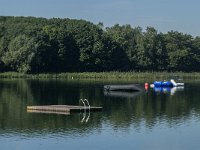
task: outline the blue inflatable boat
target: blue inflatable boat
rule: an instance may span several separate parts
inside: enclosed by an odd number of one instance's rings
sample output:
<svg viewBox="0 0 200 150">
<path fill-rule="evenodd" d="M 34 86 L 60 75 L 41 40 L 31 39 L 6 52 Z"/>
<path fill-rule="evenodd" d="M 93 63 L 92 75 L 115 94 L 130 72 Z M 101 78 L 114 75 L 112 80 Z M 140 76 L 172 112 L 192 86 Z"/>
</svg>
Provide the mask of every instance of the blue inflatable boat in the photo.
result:
<svg viewBox="0 0 200 150">
<path fill-rule="evenodd" d="M 177 83 L 172 79 L 169 81 L 158 81 L 152 82 L 154 83 L 150 85 L 152 88 L 157 87 L 161 87 L 172 88 L 173 87 L 184 86 L 184 83 Z"/>
<path fill-rule="evenodd" d="M 154 87 L 173 87 L 173 86 L 172 82 L 168 81 L 156 81 L 154 82 L 153 83 Z"/>
</svg>

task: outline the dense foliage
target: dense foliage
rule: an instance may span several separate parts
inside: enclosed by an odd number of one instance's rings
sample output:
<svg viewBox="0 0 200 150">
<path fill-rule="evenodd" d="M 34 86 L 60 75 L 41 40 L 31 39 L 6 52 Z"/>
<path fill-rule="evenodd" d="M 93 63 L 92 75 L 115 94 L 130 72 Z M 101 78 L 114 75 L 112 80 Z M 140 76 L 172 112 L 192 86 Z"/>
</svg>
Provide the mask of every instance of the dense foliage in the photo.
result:
<svg viewBox="0 0 200 150">
<path fill-rule="evenodd" d="M 136 27 L 134 28 L 129 25 L 123 25 L 121 26 L 117 24 L 112 27 L 103 28 L 102 22 L 96 25 L 90 22 L 84 20 L 62 19 L 55 18 L 51 19 L 28 17 L 10 17 L 0 16 L 0 71 L 14 71 L 26 73 L 76 72 L 93 71 L 99 72 L 102 71 L 184 71 L 200 71 L 200 43 L 200 37 L 195 37 L 175 31 L 171 31 L 165 34 L 159 32 L 152 27 L 149 27 L 143 32 L 141 27 Z"/>
</svg>

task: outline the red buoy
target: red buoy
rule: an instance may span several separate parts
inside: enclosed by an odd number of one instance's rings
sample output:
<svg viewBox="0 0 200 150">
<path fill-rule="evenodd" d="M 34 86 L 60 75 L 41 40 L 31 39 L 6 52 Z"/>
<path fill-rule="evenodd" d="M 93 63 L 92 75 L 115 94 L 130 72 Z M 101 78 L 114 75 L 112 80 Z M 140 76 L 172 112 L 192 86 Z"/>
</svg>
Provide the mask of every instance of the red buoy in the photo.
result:
<svg viewBox="0 0 200 150">
<path fill-rule="evenodd" d="M 149 85 L 147 84 L 149 83 L 145 83 L 145 90 L 148 90 Z"/>
</svg>

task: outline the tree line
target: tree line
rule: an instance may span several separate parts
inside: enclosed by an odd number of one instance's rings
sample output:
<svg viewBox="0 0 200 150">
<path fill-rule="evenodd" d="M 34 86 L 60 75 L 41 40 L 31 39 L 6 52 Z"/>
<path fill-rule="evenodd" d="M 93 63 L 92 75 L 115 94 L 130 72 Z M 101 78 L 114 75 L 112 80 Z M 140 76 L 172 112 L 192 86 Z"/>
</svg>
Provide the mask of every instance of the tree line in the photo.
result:
<svg viewBox="0 0 200 150">
<path fill-rule="evenodd" d="M 117 24 L 111 27 L 104 27 L 103 23 L 95 24 L 85 20 L 67 19 L 54 18 L 50 19 L 30 17 L 22 17 L 0 16 L 0 72 L 10 71 L 14 71 L 26 73 L 48 73 L 71 72 L 86 72 L 117 71 L 182 71 L 187 72 L 196 71 L 200 71 L 200 42 L 200 37 L 196 37 L 176 31 L 170 31 L 166 33 L 159 33 L 154 27 L 147 27 L 145 31 L 140 27 L 133 27 L 130 25 L 121 25 Z"/>
</svg>

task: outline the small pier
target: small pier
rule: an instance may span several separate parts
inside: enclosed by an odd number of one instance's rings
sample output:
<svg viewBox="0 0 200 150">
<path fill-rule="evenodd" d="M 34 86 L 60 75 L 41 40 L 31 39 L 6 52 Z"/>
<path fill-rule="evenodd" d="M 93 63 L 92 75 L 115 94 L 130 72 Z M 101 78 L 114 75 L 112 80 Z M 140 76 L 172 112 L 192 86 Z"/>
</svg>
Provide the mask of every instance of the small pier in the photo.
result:
<svg viewBox="0 0 200 150">
<path fill-rule="evenodd" d="M 91 111 L 89 112 L 101 111 L 102 109 L 102 107 L 86 106 L 82 106 L 66 105 L 45 105 L 47 106 L 43 105 L 45 106 L 27 106 L 27 112 L 44 113 L 48 113 L 65 114 L 67 115 L 74 112 L 80 112 Z"/>
</svg>

